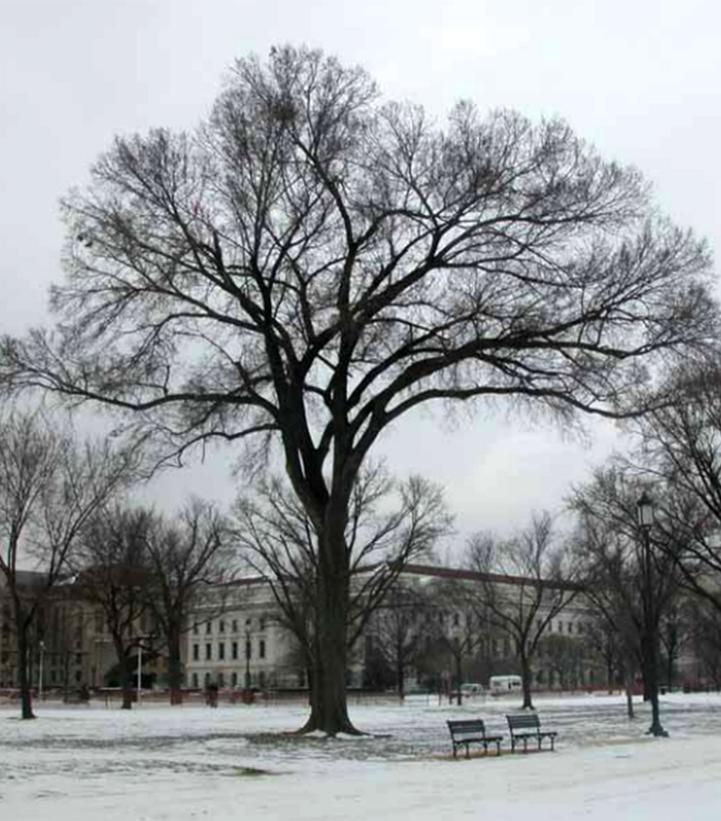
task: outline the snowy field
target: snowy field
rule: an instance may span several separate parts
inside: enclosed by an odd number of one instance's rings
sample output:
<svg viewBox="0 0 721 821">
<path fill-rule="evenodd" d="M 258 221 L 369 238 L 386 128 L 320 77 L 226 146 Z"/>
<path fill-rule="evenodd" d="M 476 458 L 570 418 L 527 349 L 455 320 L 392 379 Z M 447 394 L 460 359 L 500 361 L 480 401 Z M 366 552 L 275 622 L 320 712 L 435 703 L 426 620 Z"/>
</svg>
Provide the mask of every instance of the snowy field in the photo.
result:
<svg viewBox="0 0 721 821">
<path fill-rule="evenodd" d="M 18 708 L 0 707 L 0 819 L 10 821 L 145 821 L 196 819 L 253 819 L 379 821 L 384 818 L 435 821 L 482 818 L 503 821 L 538 819 L 683 819 L 687 821 L 721 818 L 721 696 L 712 695 L 673 695 L 662 698 L 662 718 L 670 739 L 645 738 L 648 710 L 638 703 L 639 718 L 628 723 L 622 698 L 603 696 L 539 698 L 536 705 L 543 724 L 559 731 L 558 752 L 452 760 L 445 719 L 478 716 L 486 719 L 488 732 L 506 732 L 504 714 L 517 706 L 517 699 L 473 699 L 458 709 L 424 697 L 409 699 L 403 707 L 393 702 L 352 705 L 351 715 L 358 726 L 374 735 L 349 739 L 311 739 L 280 735 L 301 725 L 306 712 L 302 704 L 171 708 L 147 705 L 129 712 L 97 706 L 40 705 L 37 721 L 23 722 L 16 718 Z"/>
</svg>

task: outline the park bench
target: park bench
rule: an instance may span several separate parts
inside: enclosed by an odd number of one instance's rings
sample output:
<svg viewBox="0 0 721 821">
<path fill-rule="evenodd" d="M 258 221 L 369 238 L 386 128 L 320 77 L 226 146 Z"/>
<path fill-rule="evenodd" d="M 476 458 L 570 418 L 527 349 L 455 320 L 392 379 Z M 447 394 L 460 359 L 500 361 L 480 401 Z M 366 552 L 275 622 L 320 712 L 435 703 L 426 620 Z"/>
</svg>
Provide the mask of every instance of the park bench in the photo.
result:
<svg viewBox="0 0 721 821">
<path fill-rule="evenodd" d="M 480 719 L 471 719 L 467 720 L 448 720 L 447 722 L 453 745 L 453 757 L 457 758 L 457 747 L 465 746 L 466 758 L 470 758 L 469 749 L 470 744 L 475 743 L 483 746 L 484 754 L 488 754 L 488 747 L 491 743 L 496 745 L 496 753 L 500 755 L 500 743 L 503 737 L 499 735 L 492 736 L 486 735 L 484 722 Z"/>
<path fill-rule="evenodd" d="M 514 752 L 517 742 L 523 741 L 523 751 L 527 753 L 528 742 L 529 738 L 537 740 L 538 750 L 542 750 L 542 740 L 549 737 L 551 744 L 551 750 L 553 751 L 557 732 L 553 731 L 542 731 L 538 715 L 534 712 L 509 715 L 506 716 L 509 728 L 511 740 L 511 751 Z"/>
</svg>

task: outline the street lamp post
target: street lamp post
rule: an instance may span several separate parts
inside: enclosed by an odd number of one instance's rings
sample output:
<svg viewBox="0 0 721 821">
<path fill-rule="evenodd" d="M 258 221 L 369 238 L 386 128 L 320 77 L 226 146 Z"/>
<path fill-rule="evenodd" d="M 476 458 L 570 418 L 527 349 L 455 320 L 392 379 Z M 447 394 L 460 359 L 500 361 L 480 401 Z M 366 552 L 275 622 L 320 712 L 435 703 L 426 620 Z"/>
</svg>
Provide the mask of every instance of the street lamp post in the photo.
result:
<svg viewBox="0 0 721 821">
<path fill-rule="evenodd" d="M 250 668 L 251 646 L 250 632 L 246 629 L 245 636 L 245 687 L 246 691 L 250 689 L 251 683 Z"/>
<path fill-rule="evenodd" d="M 138 650 L 138 657 L 136 677 L 136 702 L 138 706 L 140 706 L 141 700 L 142 676 L 142 656 L 143 650 L 142 641 L 145 637 L 139 635 L 137 644 Z"/>
<path fill-rule="evenodd" d="M 45 644 L 42 639 L 39 643 L 39 659 L 38 682 L 38 700 L 42 702 L 43 696 L 43 666 L 44 658 Z"/>
<path fill-rule="evenodd" d="M 644 678 L 652 710 L 652 722 L 647 734 L 666 737 L 668 734 L 663 728 L 660 721 L 658 682 L 658 638 L 659 622 L 653 584 L 653 568 L 650 532 L 654 522 L 654 503 L 645 490 L 637 502 L 637 515 L 638 523 L 643 535 L 642 571 L 643 575 L 642 590 L 644 655 Z"/>
</svg>

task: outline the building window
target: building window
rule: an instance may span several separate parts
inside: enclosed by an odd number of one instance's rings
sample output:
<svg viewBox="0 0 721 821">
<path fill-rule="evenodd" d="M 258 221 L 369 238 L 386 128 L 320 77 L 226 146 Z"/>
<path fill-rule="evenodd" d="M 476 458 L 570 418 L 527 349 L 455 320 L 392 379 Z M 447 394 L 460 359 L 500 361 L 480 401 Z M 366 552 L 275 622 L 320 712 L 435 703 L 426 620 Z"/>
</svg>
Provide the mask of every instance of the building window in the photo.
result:
<svg viewBox="0 0 721 821">
<path fill-rule="evenodd" d="M 210 684 L 211 680 L 210 672 L 206 672 L 204 676 L 204 684 L 206 687 Z"/>
<path fill-rule="evenodd" d="M 557 629 L 558 633 L 563 633 L 563 623 L 559 621 L 557 624 Z"/>
<path fill-rule="evenodd" d="M 212 625 L 210 621 L 209 621 L 207 622 L 206 623 L 206 634 L 210 634 L 212 631 Z"/>
<path fill-rule="evenodd" d="M 206 660 L 211 660 L 212 658 L 212 646 L 209 642 L 205 646 L 205 656 Z"/>
<path fill-rule="evenodd" d="M 225 656 L 225 644 L 222 642 L 218 644 L 218 656 L 219 660 L 224 660 Z"/>
<path fill-rule="evenodd" d="M 225 631 L 225 622 L 224 620 L 220 620 L 219 623 L 219 631 L 220 633 L 224 633 Z"/>
<path fill-rule="evenodd" d="M 75 675 L 75 681 L 79 683 L 80 682 L 82 678 L 82 674 L 81 670 L 76 670 Z"/>
<path fill-rule="evenodd" d="M 264 630 L 266 626 L 266 616 L 264 615 L 259 618 L 259 628 L 260 630 Z"/>
<path fill-rule="evenodd" d="M 224 687 L 224 674 L 221 670 L 221 672 L 219 672 L 217 678 L 217 682 L 219 687 Z"/>
<path fill-rule="evenodd" d="M 264 639 L 259 640 L 259 658 L 264 659 L 266 654 L 266 643 Z"/>
<path fill-rule="evenodd" d="M 76 653 L 75 656 L 75 661 L 76 665 L 81 665 L 82 663 L 82 653 Z"/>
<path fill-rule="evenodd" d="M 460 618 L 459 613 L 455 612 L 453 615 L 453 626 L 458 627 L 460 622 Z"/>
<path fill-rule="evenodd" d="M 233 619 L 232 622 L 232 632 L 237 634 L 238 630 L 238 624 L 237 619 Z"/>
<path fill-rule="evenodd" d="M 231 655 L 233 660 L 237 660 L 238 658 L 238 643 L 237 641 L 233 641 L 231 645 Z"/>
<path fill-rule="evenodd" d="M 567 625 L 567 632 L 569 635 L 573 633 L 573 624 L 569 622 Z"/>
<path fill-rule="evenodd" d="M 236 687 L 238 683 L 238 676 L 237 672 L 232 672 L 231 677 L 231 685 L 232 687 Z"/>
<path fill-rule="evenodd" d="M 197 690 L 198 686 L 198 675 L 195 671 L 193 674 L 192 672 L 192 688 Z"/>
<path fill-rule="evenodd" d="M 252 658 L 252 647 L 250 639 L 247 639 L 245 643 L 245 655 L 246 659 L 248 659 Z"/>
<path fill-rule="evenodd" d="M 199 631 L 199 627 L 196 621 L 193 625 L 192 630 L 193 634 L 197 635 Z"/>
<path fill-rule="evenodd" d="M 193 649 L 192 653 L 194 662 L 199 660 L 199 646 L 196 642 L 196 644 L 193 644 Z"/>
</svg>

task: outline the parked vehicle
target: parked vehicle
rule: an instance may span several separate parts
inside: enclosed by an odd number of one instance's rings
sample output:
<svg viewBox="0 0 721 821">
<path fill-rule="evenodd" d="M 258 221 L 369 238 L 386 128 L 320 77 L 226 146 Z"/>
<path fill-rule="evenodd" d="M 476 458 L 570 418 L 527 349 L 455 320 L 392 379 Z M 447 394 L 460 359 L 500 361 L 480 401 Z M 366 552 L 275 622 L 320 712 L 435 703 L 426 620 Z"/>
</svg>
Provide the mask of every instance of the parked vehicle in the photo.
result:
<svg viewBox="0 0 721 821">
<path fill-rule="evenodd" d="M 460 688 L 462 697 L 466 697 L 480 695 L 484 694 L 484 688 L 482 684 L 478 683 L 463 683 Z"/>
<path fill-rule="evenodd" d="M 491 695 L 498 696 L 515 692 L 520 692 L 522 689 L 522 680 L 520 675 L 504 675 L 502 676 L 492 676 L 489 680 L 489 690 Z"/>
</svg>

